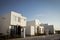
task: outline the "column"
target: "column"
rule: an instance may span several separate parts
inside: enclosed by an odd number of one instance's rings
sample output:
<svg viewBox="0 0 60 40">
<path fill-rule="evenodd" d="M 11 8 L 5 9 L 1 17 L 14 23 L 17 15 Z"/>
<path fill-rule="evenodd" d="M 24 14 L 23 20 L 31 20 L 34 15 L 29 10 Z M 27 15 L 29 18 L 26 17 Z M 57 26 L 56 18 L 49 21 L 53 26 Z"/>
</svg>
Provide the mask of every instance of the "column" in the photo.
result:
<svg viewBox="0 0 60 40">
<path fill-rule="evenodd" d="M 21 37 L 25 38 L 25 28 L 21 28 Z"/>
</svg>

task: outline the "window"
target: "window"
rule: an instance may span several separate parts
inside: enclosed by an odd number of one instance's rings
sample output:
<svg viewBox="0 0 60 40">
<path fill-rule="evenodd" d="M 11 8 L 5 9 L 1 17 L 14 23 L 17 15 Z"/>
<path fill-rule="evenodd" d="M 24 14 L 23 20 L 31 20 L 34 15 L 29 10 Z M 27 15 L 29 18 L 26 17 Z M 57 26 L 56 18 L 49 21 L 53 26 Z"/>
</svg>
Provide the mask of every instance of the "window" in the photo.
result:
<svg viewBox="0 0 60 40">
<path fill-rule="evenodd" d="M 15 15 L 15 20 L 16 22 L 17 18 Z"/>
<path fill-rule="evenodd" d="M 25 22 L 25 19 L 24 20 Z"/>
<path fill-rule="evenodd" d="M 18 22 L 20 22 L 20 17 L 18 17 Z"/>
<path fill-rule="evenodd" d="M 15 21 L 17 21 L 17 18 L 14 14 L 13 19 Z"/>
</svg>

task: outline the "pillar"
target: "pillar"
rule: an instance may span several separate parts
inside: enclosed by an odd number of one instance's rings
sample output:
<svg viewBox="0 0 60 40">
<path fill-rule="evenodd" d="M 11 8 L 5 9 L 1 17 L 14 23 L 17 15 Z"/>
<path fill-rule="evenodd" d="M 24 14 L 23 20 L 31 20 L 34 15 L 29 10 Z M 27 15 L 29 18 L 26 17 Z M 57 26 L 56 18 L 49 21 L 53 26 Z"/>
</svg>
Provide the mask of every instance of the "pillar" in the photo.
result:
<svg viewBox="0 0 60 40">
<path fill-rule="evenodd" d="M 25 28 L 21 28 L 21 37 L 25 38 Z"/>
</svg>

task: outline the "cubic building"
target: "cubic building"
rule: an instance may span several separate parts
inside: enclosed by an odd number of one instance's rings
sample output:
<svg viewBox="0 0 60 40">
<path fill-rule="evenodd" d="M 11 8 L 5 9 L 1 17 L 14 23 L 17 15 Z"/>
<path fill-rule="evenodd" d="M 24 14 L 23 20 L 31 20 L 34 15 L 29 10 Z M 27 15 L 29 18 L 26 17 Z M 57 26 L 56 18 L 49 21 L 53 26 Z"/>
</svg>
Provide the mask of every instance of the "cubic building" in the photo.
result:
<svg viewBox="0 0 60 40">
<path fill-rule="evenodd" d="M 26 21 L 26 17 L 23 16 L 19 13 L 11 11 L 12 12 L 2 15 L 0 15 L 0 33 L 1 33 L 5 35 L 11 35 L 9 34 L 14 35 L 21 35 L 21 37 L 25 37 L 25 33 Z"/>
<path fill-rule="evenodd" d="M 54 26 L 52 25 L 45 24 L 41 24 L 39 25 L 44 27 L 44 33 L 47 34 L 54 34 Z"/>
<path fill-rule="evenodd" d="M 37 19 L 31 21 L 27 21 L 27 27 L 30 26 L 34 26 L 34 33 L 37 34 L 37 27 L 40 27 L 41 22 Z"/>
</svg>

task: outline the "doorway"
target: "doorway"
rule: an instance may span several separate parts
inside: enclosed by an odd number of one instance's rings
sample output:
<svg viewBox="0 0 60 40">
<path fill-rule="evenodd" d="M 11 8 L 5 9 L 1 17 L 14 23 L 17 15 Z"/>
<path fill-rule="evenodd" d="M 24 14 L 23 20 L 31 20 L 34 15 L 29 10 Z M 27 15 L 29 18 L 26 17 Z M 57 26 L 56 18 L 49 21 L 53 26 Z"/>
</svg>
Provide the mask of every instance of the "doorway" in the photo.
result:
<svg viewBox="0 0 60 40">
<path fill-rule="evenodd" d="M 13 25 L 10 31 L 10 34 L 13 35 L 21 35 L 21 26 L 19 26 Z"/>
<path fill-rule="evenodd" d="M 17 29 L 17 34 L 20 35 L 21 35 L 21 27 L 19 25 Z"/>
</svg>

